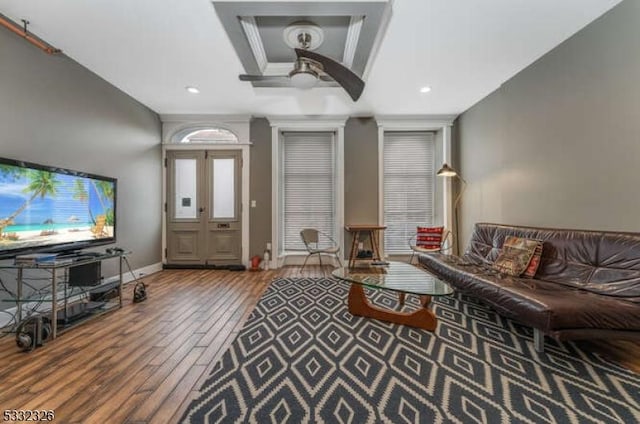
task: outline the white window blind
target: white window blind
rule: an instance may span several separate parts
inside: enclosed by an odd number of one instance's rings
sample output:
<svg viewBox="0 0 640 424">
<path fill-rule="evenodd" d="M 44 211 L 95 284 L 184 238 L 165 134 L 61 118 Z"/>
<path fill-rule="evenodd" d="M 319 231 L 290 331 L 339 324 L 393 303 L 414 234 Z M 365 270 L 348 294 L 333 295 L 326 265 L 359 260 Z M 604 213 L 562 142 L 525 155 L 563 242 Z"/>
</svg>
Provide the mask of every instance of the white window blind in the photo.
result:
<svg viewBox="0 0 640 424">
<path fill-rule="evenodd" d="M 282 147 L 282 200 L 283 210 L 281 226 L 283 235 L 282 246 L 285 251 L 306 250 L 299 233 L 304 228 L 314 228 L 327 234 L 335 240 L 335 150 L 333 133 L 284 133 Z"/>
<path fill-rule="evenodd" d="M 387 227 L 384 233 L 384 244 L 386 253 L 401 253 L 409 250 L 408 240 L 415 234 L 417 226 L 429 226 L 433 225 L 434 207 L 435 172 L 434 166 L 435 160 L 435 145 L 433 133 L 423 132 L 385 132 L 384 137 L 383 162 L 384 168 L 383 174 L 384 188 L 384 221 Z"/>
</svg>

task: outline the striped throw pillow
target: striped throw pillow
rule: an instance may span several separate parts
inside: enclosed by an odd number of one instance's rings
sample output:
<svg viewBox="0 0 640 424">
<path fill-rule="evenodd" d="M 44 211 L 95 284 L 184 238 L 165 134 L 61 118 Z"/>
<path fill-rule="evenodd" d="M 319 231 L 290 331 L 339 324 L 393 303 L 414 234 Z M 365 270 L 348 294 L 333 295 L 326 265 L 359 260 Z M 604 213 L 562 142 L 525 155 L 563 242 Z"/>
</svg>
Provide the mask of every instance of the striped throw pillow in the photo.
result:
<svg viewBox="0 0 640 424">
<path fill-rule="evenodd" d="M 422 227 L 418 226 L 417 229 L 416 242 L 416 246 L 423 249 L 434 250 L 439 250 L 441 247 L 444 227 Z"/>
</svg>

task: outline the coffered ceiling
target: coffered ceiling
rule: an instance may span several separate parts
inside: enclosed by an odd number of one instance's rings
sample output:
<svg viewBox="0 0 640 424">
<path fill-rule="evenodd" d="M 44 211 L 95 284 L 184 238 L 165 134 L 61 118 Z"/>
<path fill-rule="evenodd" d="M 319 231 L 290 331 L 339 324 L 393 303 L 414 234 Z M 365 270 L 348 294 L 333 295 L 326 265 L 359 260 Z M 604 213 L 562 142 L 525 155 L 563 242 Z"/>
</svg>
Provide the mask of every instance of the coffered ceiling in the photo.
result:
<svg viewBox="0 0 640 424">
<path fill-rule="evenodd" d="M 313 2 L 274 2 L 254 1 L 240 2 L 218 1 L 213 2 L 217 14 L 243 66 L 245 73 L 256 75 L 286 75 L 292 69 L 296 56 L 292 46 L 300 47 L 295 37 L 297 26 L 311 24 L 317 29 L 310 31 L 311 43 L 309 48 L 315 52 L 340 62 L 360 76 L 366 76 L 371 59 L 381 42 L 391 13 L 391 3 L 386 0 L 377 1 Z M 291 87 L 286 78 L 283 82 L 274 82 L 254 81 L 250 83 L 255 87 Z M 335 82 L 319 83 L 323 86 L 338 86 Z"/>
<path fill-rule="evenodd" d="M 620 0 L 428 0 L 275 1 L 141 0 L 130 1 L 1 0 L 0 12 L 17 22 L 24 18 L 31 22 L 30 30 L 93 72 L 159 113 L 300 114 L 456 114 L 467 109 L 531 63 L 617 4 Z M 239 73 L 268 72 L 270 63 L 285 71 L 294 58 L 282 39 L 283 28 L 292 22 L 312 19 L 323 28 L 326 39 L 318 51 L 343 63 L 350 47 L 356 46 L 350 67 L 364 79 L 366 84 L 362 97 L 354 103 L 340 87 L 320 87 L 304 91 L 289 87 L 255 87 L 238 79 Z M 264 63 L 260 64 L 238 16 L 247 18 L 259 37 L 264 49 Z M 365 16 L 357 42 L 352 41 L 354 21 L 359 16 Z M 200 94 L 192 94 L 184 89 L 188 86 L 198 87 Z M 425 85 L 432 89 L 427 94 L 419 91 Z M 369 24 L 377 16 L 378 24 Z"/>
</svg>

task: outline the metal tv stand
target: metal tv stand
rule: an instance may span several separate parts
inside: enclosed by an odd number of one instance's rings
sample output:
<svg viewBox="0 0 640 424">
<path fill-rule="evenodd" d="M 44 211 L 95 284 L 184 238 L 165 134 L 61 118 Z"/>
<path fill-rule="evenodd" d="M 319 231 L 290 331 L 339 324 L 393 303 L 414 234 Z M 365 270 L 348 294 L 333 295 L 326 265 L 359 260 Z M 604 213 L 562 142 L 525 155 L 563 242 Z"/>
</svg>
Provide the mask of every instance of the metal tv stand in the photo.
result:
<svg viewBox="0 0 640 424">
<path fill-rule="evenodd" d="M 51 311 L 37 311 L 42 315 L 50 314 L 52 331 L 51 338 L 55 339 L 57 335 L 83 322 L 122 307 L 123 269 L 123 263 L 128 252 L 118 251 L 109 253 L 89 252 L 82 252 L 72 256 L 60 256 L 51 261 L 31 263 L 0 264 L 0 269 L 16 269 L 17 290 L 15 298 L 4 300 L 16 304 L 16 313 L 15 317 L 16 327 L 23 319 L 24 309 L 29 305 L 44 303 L 51 303 Z M 88 281 L 86 286 L 76 283 L 70 284 L 69 277 L 71 268 L 79 266 L 98 263 L 110 259 L 119 259 L 119 270 L 116 281 L 104 283 L 100 277 L 95 281 Z M 36 293 L 24 294 L 24 286 L 26 281 L 44 279 L 39 273 L 49 273 L 51 292 L 45 295 Z M 98 307 L 94 302 L 93 308 L 88 307 L 91 294 L 117 288 L 117 296 Z M 69 319 L 70 312 L 77 312 L 79 303 L 86 303 L 82 312 Z"/>
</svg>

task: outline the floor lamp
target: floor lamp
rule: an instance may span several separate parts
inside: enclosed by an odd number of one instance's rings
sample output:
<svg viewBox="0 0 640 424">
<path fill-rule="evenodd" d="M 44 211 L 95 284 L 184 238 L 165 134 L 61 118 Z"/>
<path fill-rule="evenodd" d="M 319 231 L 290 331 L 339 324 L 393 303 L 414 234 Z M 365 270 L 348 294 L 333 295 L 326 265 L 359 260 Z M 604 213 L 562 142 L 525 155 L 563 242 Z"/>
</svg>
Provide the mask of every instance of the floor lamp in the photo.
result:
<svg viewBox="0 0 640 424">
<path fill-rule="evenodd" d="M 456 253 L 459 257 L 460 252 L 459 241 L 458 234 L 459 236 L 458 213 L 458 205 L 461 199 L 463 193 L 466 188 L 467 183 L 454 168 L 450 167 L 447 163 L 444 163 L 441 168 L 437 171 L 436 175 L 440 177 L 450 178 L 457 177 L 462 182 L 462 186 L 455 200 L 454 205 L 454 215 L 455 235 Z"/>
</svg>

